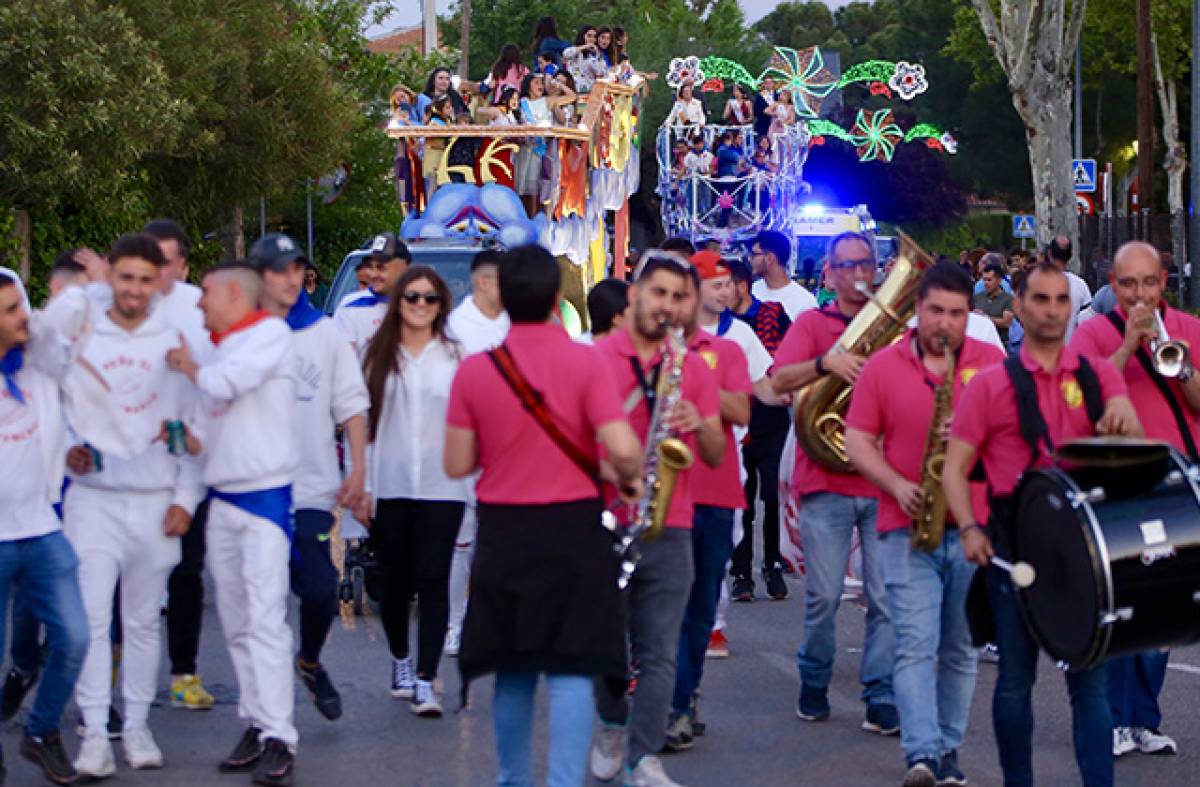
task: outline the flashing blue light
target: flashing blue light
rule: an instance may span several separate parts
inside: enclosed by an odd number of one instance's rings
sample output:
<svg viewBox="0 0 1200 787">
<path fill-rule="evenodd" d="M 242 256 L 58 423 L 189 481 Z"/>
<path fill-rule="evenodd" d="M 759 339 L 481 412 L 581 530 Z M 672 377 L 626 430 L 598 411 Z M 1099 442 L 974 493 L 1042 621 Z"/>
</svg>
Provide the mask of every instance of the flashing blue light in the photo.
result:
<svg viewBox="0 0 1200 787">
<path fill-rule="evenodd" d="M 817 203 L 810 203 L 802 206 L 801 211 L 802 215 L 807 216 L 821 216 L 825 211 L 825 207 Z"/>
</svg>

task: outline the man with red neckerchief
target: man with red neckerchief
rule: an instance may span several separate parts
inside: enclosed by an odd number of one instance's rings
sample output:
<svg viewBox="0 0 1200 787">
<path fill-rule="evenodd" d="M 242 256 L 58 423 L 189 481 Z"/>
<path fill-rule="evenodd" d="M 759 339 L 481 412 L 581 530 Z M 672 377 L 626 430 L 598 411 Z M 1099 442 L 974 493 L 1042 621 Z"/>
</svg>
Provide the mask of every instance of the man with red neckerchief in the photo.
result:
<svg viewBox="0 0 1200 787">
<path fill-rule="evenodd" d="M 956 523 L 948 516 L 941 539 L 929 552 L 911 546 L 910 531 L 924 496 L 921 484 L 937 392 L 946 382 L 949 349 L 955 357 L 950 401 L 958 400 L 978 370 L 1004 362 L 1000 349 L 964 335 L 971 306 L 972 279 L 958 266 L 946 262 L 927 271 L 918 286 L 916 299 L 917 325 L 898 342 L 871 356 L 858 379 L 847 418 L 846 449 L 853 466 L 882 491 L 877 526 L 889 610 L 897 639 L 893 681 L 901 725 L 901 744 L 906 760 L 905 787 L 932 787 L 936 784 L 963 784 L 967 780 L 957 765 L 957 751 L 964 740 L 977 669 L 977 655 L 963 609 L 975 569 L 962 555 Z M 987 509 L 984 483 L 972 485 L 975 516 L 984 518 Z"/>
<path fill-rule="evenodd" d="M 878 542 L 875 528 L 879 494 L 874 485 L 856 473 L 832 473 L 815 462 L 797 445 L 792 487 L 800 502 L 800 525 L 806 563 L 804 638 L 797 654 L 801 685 L 796 714 L 804 721 L 823 721 L 831 715 L 827 694 L 836 652 L 835 623 L 854 531 L 858 531 L 863 555 L 863 581 L 868 608 L 860 680 L 863 685 L 861 699 L 867 704 L 864 731 L 894 736 L 900 729 L 893 697 L 892 670 L 894 655 L 894 634 L 885 602 L 885 589 L 877 558 Z M 831 352 L 846 327 L 869 300 L 858 286 L 870 286 L 877 268 L 871 240 L 859 233 L 843 233 L 830 240 L 826 281 L 836 292 L 836 300 L 824 308 L 805 311 L 793 322 L 775 356 L 774 393 L 781 395 L 795 392 L 826 375 L 834 374 L 853 387 L 866 359 L 846 352 Z"/>
<path fill-rule="evenodd" d="M 1166 378 L 1148 366 L 1148 342 L 1158 338 L 1157 319 L 1161 320 L 1169 337 L 1193 348 L 1200 348 L 1200 319 L 1168 306 L 1162 298 L 1168 275 L 1156 248 L 1144 242 L 1130 242 L 1118 249 L 1109 278 L 1118 306 L 1112 313 L 1083 322 L 1072 336 L 1070 348 L 1084 355 L 1109 358 L 1125 378 L 1131 400 L 1148 437 L 1167 442 L 1196 462 L 1200 459 L 1195 453 L 1200 440 L 1200 380 L 1188 365 L 1178 377 Z M 1109 701 L 1113 715 L 1113 752 L 1115 757 L 1137 750 L 1150 754 L 1174 754 L 1178 750 L 1174 740 L 1158 731 L 1162 720 L 1157 697 L 1164 684 L 1168 659 L 1167 651 L 1154 650 L 1112 659 L 1107 664 Z"/>
</svg>

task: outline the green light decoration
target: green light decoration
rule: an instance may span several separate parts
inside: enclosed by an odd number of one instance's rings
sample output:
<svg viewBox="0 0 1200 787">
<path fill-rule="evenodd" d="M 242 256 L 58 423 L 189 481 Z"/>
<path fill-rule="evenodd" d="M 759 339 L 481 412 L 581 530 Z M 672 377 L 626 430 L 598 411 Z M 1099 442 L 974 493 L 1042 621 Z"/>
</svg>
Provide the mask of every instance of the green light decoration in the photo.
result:
<svg viewBox="0 0 1200 787">
<path fill-rule="evenodd" d="M 832 137 L 856 146 L 860 162 L 879 160 L 889 162 L 894 158 L 895 149 L 898 144 L 922 141 L 929 148 L 951 154 L 957 153 L 957 142 L 953 136 L 934 124 L 922 123 L 905 132 L 896 124 L 890 110 L 882 109 L 870 113 L 860 110 L 854 126 L 848 131 L 837 124 L 827 120 L 817 119 L 806 121 L 815 145 L 823 144 L 826 138 Z"/>
<path fill-rule="evenodd" d="M 807 121 L 808 130 L 813 137 L 833 137 L 848 142 L 853 142 L 852 135 L 839 125 L 830 121 L 822 119 L 813 119 Z"/>
<path fill-rule="evenodd" d="M 867 83 L 878 82 L 886 84 L 895 71 L 895 63 L 890 61 L 873 60 L 862 63 L 854 64 L 844 71 L 837 85 L 839 89 L 855 83 Z"/>
<path fill-rule="evenodd" d="M 705 79 L 719 79 L 726 83 L 736 83 L 745 85 L 753 88 L 757 87 L 758 82 L 745 67 L 735 61 L 726 58 L 714 56 L 708 56 L 700 59 L 700 69 Z"/>
<path fill-rule="evenodd" d="M 838 78 L 824 65 L 824 58 L 819 48 L 813 47 L 799 51 L 785 47 L 775 47 L 774 52 L 766 67 L 759 77 L 759 83 L 767 76 L 780 83 L 776 89 L 791 91 L 796 115 L 801 118 L 818 118 L 824 100 L 837 86 Z"/>
</svg>

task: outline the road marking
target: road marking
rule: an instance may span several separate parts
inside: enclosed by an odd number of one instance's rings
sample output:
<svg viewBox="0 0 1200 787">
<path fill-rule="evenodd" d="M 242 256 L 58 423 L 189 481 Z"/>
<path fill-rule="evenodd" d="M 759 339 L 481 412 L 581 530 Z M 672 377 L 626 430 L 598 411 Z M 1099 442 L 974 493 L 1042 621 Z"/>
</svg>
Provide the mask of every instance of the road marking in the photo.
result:
<svg viewBox="0 0 1200 787">
<path fill-rule="evenodd" d="M 1200 667 L 1179 663 L 1169 663 L 1167 668 L 1195 675 L 1200 675 Z"/>
<path fill-rule="evenodd" d="M 763 652 L 760 655 L 768 664 L 787 677 L 792 678 L 797 677 L 797 669 L 795 657 L 776 652 Z"/>
</svg>

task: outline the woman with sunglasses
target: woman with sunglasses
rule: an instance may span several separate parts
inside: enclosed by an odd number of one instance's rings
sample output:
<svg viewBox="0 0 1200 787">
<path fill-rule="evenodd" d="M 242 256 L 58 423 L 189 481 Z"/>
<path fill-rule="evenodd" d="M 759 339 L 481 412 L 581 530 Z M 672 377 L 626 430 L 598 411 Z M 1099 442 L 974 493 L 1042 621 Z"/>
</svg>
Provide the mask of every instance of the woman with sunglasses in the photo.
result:
<svg viewBox="0 0 1200 787">
<path fill-rule="evenodd" d="M 382 581 L 381 618 L 393 659 L 391 696 L 411 700 L 411 710 L 419 716 L 438 717 L 443 711 L 433 688 L 448 622 L 450 569 L 456 538 L 463 514 L 466 491 L 465 482 L 448 478 L 442 466 L 449 390 L 461 358 L 460 346 L 447 336 L 445 327 L 452 304 L 448 286 L 432 268 L 414 265 L 401 276 L 392 291 L 388 309 L 364 356 L 364 368 L 370 400 L 367 486 L 368 498 L 356 513 L 361 521 L 371 521 L 371 538 L 379 560 Z M 415 672 L 408 637 L 409 601 L 415 594 L 419 611 Z"/>
</svg>

